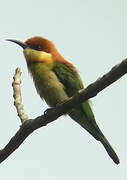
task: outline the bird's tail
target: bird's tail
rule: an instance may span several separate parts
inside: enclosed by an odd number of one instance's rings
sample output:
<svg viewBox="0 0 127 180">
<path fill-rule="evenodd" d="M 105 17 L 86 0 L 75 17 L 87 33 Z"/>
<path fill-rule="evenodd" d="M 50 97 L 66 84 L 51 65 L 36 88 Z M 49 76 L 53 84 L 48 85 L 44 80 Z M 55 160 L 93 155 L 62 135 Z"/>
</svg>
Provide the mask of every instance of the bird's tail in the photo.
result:
<svg viewBox="0 0 127 180">
<path fill-rule="evenodd" d="M 105 137 L 100 129 L 96 123 L 96 121 L 90 121 L 86 116 L 85 118 L 84 113 L 81 117 L 81 113 L 77 110 L 72 110 L 69 114 L 70 117 L 78 123 L 91 134 L 94 138 L 102 143 L 104 147 L 108 154 L 111 158 L 116 164 L 119 164 L 119 159 L 117 155 L 108 141 Z"/>
<path fill-rule="evenodd" d="M 114 150 L 108 141 L 104 136 L 101 136 L 99 139 L 99 140 L 103 145 L 105 149 L 111 158 L 114 162 L 114 163 L 119 164 L 120 162 L 118 157 Z"/>
</svg>

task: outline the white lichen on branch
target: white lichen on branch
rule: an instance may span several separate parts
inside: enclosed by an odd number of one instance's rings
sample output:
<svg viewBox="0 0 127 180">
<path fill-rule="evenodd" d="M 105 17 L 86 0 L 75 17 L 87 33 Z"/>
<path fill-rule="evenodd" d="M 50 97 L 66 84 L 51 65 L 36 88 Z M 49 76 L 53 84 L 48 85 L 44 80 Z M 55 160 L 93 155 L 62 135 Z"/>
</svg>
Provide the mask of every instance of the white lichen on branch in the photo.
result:
<svg viewBox="0 0 127 180">
<path fill-rule="evenodd" d="M 21 88 L 21 73 L 20 68 L 16 68 L 14 77 L 13 78 L 13 82 L 12 84 L 13 90 L 14 104 L 16 108 L 17 112 L 18 115 L 21 121 L 21 123 L 23 123 L 27 120 L 29 119 L 27 115 L 24 110 L 24 107 L 22 103 Z"/>
</svg>

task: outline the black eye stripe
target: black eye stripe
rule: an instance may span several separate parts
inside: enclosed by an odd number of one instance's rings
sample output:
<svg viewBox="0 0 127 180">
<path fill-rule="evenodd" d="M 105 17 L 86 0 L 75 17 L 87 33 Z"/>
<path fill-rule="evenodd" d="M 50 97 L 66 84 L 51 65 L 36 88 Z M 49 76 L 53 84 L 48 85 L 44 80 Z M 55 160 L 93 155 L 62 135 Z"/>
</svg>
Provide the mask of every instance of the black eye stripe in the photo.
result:
<svg viewBox="0 0 127 180">
<path fill-rule="evenodd" d="M 42 50 L 42 47 L 39 45 L 30 45 L 30 48 L 40 51 Z"/>
</svg>

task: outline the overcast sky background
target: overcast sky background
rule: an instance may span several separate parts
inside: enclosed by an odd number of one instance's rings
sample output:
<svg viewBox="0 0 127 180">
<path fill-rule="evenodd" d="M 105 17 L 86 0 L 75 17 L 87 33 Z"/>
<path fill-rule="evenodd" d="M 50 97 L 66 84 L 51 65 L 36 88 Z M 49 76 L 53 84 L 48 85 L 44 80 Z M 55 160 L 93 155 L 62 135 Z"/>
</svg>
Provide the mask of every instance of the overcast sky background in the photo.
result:
<svg viewBox="0 0 127 180">
<path fill-rule="evenodd" d="M 1 1 L 0 14 L 0 20 L 1 24 L 0 31 L 0 47 L 1 57 L 0 84 L 1 82 L 0 95 L 1 118 L 0 125 L 0 147 L 3 148 L 19 128 L 20 122 L 13 104 L 12 78 L 16 67 L 20 67 L 22 72 L 22 88 L 23 100 L 26 111 L 30 118 L 34 118 L 42 114 L 48 106 L 41 100 L 37 94 L 32 81 L 28 74 L 26 65 L 21 48 L 4 40 L 10 38 L 25 41 L 27 38 L 38 35 L 46 37 L 54 42 L 63 56 L 75 64 L 86 86 L 94 81 L 108 71 L 115 65 L 121 62 L 127 55 L 127 0 L 63 0 L 65 1 L 57 0 L 33 0 L 21 1 L 13 0 L 11 1 L 5 0 Z M 121 162 L 118 166 L 113 163 L 100 143 L 93 138 L 82 128 L 68 117 L 62 117 L 47 126 L 36 131 L 26 139 L 26 140 L 13 154 L 0 165 L 0 175 L 1 179 L 24 180 L 22 179 L 39 180 L 71 180 L 85 180 L 102 180 L 113 179 L 118 180 L 127 178 L 127 114 L 127 80 L 126 75 L 98 95 L 98 96 L 92 99 L 93 108 L 97 121 L 99 125 L 119 156 Z"/>
</svg>

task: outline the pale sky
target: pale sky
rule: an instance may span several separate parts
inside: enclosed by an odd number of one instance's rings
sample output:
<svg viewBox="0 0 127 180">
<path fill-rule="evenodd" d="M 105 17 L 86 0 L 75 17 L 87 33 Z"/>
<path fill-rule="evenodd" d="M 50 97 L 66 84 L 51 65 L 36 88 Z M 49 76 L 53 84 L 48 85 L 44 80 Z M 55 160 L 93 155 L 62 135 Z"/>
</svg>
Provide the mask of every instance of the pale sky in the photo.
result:
<svg viewBox="0 0 127 180">
<path fill-rule="evenodd" d="M 115 65 L 121 62 L 127 55 L 127 0 L 63 0 L 65 1 L 57 0 L 32 0 L 34 1 L 27 0 L 17 1 L 19 0 L 1 1 L 0 14 L 0 19 L 1 25 L 0 30 L 1 34 L 0 38 L 1 64 L 0 78 L 1 86 L 0 95 L 1 99 L 0 103 L 1 109 L 0 144 L 0 148 L 3 148 L 18 129 L 20 125 L 20 121 L 17 115 L 13 102 L 12 80 L 15 68 L 20 67 L 22 72 L 22 87 L 23 101 L 26 111 L 30 118 L 34 118 L 42 114 L 48 106 L 41 100 L 37 94 L 32 81 L 28 73 L 26 65 L 21 48 L 9 42 L 4 39 L 15 39 L 23 41 L 30 37 L 39 35 L 48 38 L 54 42 L 63 56 L 71 61 L 77 68 L 85 84 L 88 85 L 107 72 Z M 96 119 L 103 132 L 114 148 L 120 159 L 120 165 L 114 164 L 107 154 L 102 145 L 98 142 L 82 128 L 67 116 L 60 117 L 59 119 L 43 128 L 36 131 L 26 139 L 26 140 L 13 154 L 0 165 L 0 175 L 1 179 L 10 180 L 23 180 L 27 179 L 34 180 L 66 180 L 85 180 L 102 180 L 113 179 L 118 180 L 127 178 L 127 143 L 126 139 L 127 135 L 127 119 L 126 110 L 127 104 L 126 100 L 127 88 L 127 79 L 125 74 L 125 76 L 99 94 L 99 95 L 91 100 Z"/>
</svg>

